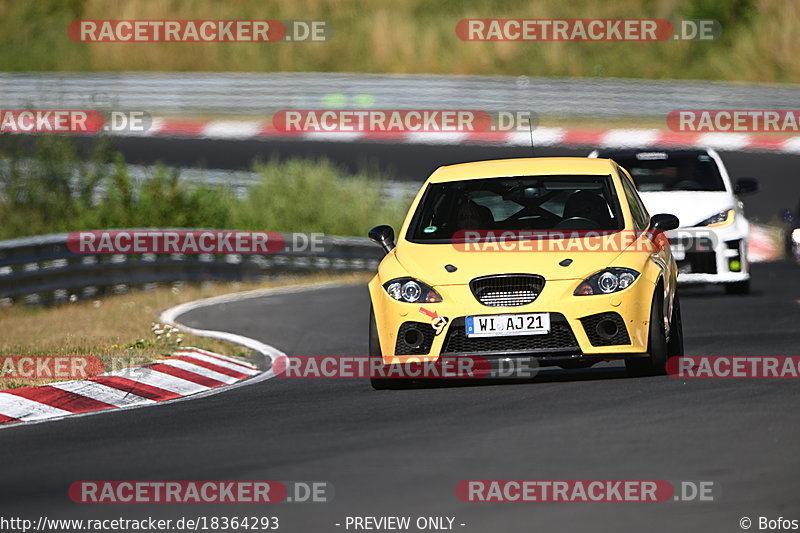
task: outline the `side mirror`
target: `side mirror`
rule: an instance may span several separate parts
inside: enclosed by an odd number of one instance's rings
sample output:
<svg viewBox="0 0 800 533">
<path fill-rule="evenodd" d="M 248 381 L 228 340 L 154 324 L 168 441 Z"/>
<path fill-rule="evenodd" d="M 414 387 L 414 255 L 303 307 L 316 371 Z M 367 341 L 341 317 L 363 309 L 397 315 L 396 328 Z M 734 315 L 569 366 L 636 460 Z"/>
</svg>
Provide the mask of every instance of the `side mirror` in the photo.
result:
<svg viewBox="0 0 800 533">
<path fill-rule="evenodd" d="M 371 229 L 368 234 L 369 239 L 379 245 L 388 253 L 395 247 L 394 238 L 394 231 L 392 227 L 387 225 L 380 225 Z"/>
<path fill-rule="evenodd" d="M 653 232 L 664 232 L 678 228 L 680 224 L 678 217 L 671 214 L 656 214 L 650 218 L 650 230 Z"/>
<path fill-rule="evenodd" d="M 749 194 L 757 192 L 759 188 L 759 183 L 757 179 L 753 178 L 739 178 L 734 185 L 734 194 L 739 195 Z"/>
</svg>

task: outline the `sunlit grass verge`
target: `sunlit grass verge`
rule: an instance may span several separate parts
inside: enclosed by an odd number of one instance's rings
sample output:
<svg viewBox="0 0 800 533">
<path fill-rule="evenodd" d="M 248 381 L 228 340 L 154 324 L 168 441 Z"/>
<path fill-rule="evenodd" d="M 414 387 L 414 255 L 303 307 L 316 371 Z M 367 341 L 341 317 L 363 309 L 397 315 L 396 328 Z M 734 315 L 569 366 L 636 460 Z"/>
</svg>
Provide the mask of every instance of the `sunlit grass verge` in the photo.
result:
<svg viewBox="0 0 800 533">
<path fill-rule="evenodd" d="M 106 370 L 119 369 L 152 361 L 168 355 L 181 346 L 193 346 L 232 356 L 246 356 L 249 350 L 231 343 L 173 331 L 163 324 L 157 323 L 160 312 L 178 304 L 228 293 L 263 288 L 334 281 L 341 283 L 364 283 L 369 275 L 362 274 L 319 274 L 283 277 L 264 282 L 218 283 L 165 287 L 149 291 L 138 291 L 91 301 L 81 301 L 53 307 L 38 307 L 16 306 L 0 309 L 0 322 L 3 333 L 0 337 L 0 362 L 8 356 L 24 356 L 43 357 L 66 356 L 99 357 Z M 48 379 L 21 379 L 7 374 L 0 377 L 0 390 L 47 383 Z"/>
</svg>

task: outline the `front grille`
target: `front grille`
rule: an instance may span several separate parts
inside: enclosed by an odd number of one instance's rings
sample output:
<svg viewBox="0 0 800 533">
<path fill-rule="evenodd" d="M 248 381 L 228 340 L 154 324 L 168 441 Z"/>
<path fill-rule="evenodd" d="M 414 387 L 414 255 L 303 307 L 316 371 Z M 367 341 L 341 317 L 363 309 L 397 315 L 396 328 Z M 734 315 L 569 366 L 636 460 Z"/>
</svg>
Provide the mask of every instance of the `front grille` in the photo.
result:
<svg viewBox="0 0 800 533">
<path fill-rule="evenodd" d="M 686 252 L 685 259 L 677 262 L 677 265 L 680 273 L 696 273 L 717 274 L 716 255 L 714 252 Z"/>
<path fill-rule="evenodd" d="M 434 328 L 428 323 L 414 322 L 409 321 L 402 324 L 399 328 L 397 338 L 395 350 L 395 355 L 423 355 L 429 353 L 435 336 Z M 407 340 L 408 337 L 419 342 L 409 343 Z M 413 338 L 418 336 L 418 340 Z"/>
<path fill-rule="evenodd" d="M 586 334 L 592 346 L 630 345 L 631 342 L 623 320 L 619 314 L 615 312 L 606 312 L 585 317 L 580 319 Z M 610 331 L 603 328 L 598 328 L 598 324 L 606 319 L 615 325 L 616 331 L 612 335 Z"/>
<path fill-rule="evenodd" d="M 517 275 L 501 275 L 476 278 L 469 283 L 473 294 L 479 302 L 486 306 L 495 307 L 509 307 L 525 305 L 534 301 L 544 287 L 545 281 L 543 277 L 536 275 L 515 274 Z"/>
<path fill-rule="evenodd" d="M 465 317 L 456 318 L 452 321 L 443 345 L 442 355 L 463 354 L 499 354 L 503 355 L 514 354 L 549 353 L 580 353 L 580 348 L 565 317 L 559 313 L 550 313 L 551 329 L 548 334 L 519 336 L 497 337 L 467 337 L 465 329 Z"/>
</svg>

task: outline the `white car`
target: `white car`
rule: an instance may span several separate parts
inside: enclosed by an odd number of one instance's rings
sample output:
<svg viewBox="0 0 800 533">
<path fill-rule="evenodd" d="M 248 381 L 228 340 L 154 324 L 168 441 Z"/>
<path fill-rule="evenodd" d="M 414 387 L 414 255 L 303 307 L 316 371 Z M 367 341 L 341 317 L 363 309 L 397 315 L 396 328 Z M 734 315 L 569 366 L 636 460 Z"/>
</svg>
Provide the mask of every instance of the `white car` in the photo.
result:
<svg viewBox="0 0 800 533">
<path fill-rule="evenodd" d="M 740 178 L 733 184 L 719 155 L 712 149 L 662 150 L 604 150 L 594 150 L 589 156 L 612 159 L 630 174 L 649 213 L 668 213 L 676 215 L 680 221 L 680 227 L 668 233 L 672 250 L 679 267 L 678 282 L 683 284 L 696 283 L 710 283 L 723 284 L 727 293 L 748 294 L 750 287 L 750 275 L 747 254 L 749 224 L 738 196 L 758 191 L 758 181 L 752 178 Z"/>
</svg>

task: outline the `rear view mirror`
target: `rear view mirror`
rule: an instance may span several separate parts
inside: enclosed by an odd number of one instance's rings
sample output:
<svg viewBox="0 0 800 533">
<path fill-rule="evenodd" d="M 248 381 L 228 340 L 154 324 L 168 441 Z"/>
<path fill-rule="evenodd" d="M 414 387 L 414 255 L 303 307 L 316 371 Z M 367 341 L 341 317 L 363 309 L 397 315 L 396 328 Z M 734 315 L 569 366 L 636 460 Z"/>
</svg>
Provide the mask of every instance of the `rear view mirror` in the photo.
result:
<svg viewBox="0 0 800 533">
<path fill-rule="evenodd" d="M 378 244 L 388 253 L 395 247 L 394 238 L 394 231 L 392 227 L 387 225 L 380 225 L 371 229 L 368 234 L 369 239 Z"/>
<path fill-rule="evenodd" d="M 650 227 L 651 231 L 656 232 L 656 231 L 663 232 L 678 228 L 680 223 L 678 218 L 674 215 L 670 214 L 655 214 L 650 220 Z"/>
</svg>

